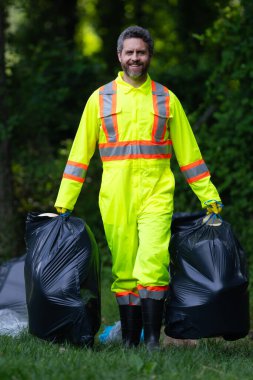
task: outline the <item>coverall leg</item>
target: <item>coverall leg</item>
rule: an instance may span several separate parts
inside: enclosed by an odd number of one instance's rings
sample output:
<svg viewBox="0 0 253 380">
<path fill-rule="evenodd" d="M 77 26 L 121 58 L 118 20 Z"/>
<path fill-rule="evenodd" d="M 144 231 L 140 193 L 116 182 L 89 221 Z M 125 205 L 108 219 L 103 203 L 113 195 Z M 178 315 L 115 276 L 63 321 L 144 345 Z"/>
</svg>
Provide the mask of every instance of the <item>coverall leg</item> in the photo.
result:
<svg viewBox="0 0 253 380">
<path fill-rule="evenodd" d="M 112 255 L 112 269 L 114 280 L 111 290 L 116 293 L 132 292 L 138 295 L 137 285 L 145 287 L 168 287 L 169 279 L 168 267 L 169 263 L 169 255 L 168 248 L 170 236 L 170 228 L 173 209 L 174 177 L 167 162 L 153 163 L 149 160 L 134 160 L 128 163 L 122 162 L 113 165 L 109 165 L 104 168 L 99 201 L 106 236 Z"/>
</svg>

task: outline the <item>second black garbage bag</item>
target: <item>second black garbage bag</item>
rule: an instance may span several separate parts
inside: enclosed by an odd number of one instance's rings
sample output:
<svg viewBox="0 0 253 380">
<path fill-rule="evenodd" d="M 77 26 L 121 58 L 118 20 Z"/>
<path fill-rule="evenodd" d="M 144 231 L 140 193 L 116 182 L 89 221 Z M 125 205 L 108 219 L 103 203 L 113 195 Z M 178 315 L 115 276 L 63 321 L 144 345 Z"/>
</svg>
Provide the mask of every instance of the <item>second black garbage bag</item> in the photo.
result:
<svg viewBox="0 0 253 380">
<path fill-rule="evenodd" d="M 26 222 L 26 233 L 25 237 L 26 245 L 25 275 L 26 297 L 28 312 L 29 332 L 38 337 L 47 340 L 58 342 L 67 341 L 75 345 L 91 347 L 94 342 L 94 337 L 100 327 L 101 313 L 100 282 L 100 259 L 95 239 L 91 231 L 85 222 L 79 218 L 71 216 L 63 216 L 52 214 L 29 213 Z"/>
<path fill-rule="evenodd" d="M 225 339 L 230 340 L 238 339 L 247 335 L 249 330 L 249 302 L 247 269 L 245 253 L 233 232 L 230 224 L 223 220 L 222 223 L 203 223 L 203 215 L 179 214 L 174 216 L 172 227 L 172 236 L 169 249 L 171 256 L 171 285 L 166 307 L 165 318 L 165 333 L 169 336 L 179 339 L 197 339 L 207 337 L 216 337 L 221 336 Z"/>
</svg>

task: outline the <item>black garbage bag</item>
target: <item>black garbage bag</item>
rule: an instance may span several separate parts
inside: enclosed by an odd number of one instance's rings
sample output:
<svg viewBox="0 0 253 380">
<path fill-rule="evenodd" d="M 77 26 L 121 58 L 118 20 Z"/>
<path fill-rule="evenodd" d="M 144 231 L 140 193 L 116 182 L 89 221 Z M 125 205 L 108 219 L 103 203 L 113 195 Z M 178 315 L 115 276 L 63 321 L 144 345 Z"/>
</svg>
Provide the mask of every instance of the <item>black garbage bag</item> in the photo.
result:
<svg viewBox="0 0 253 380">
<path fill-rule="evenodd" d="M 83 220 L 72 216 L 68 217 L 52 214 L 29 213 L 27 217 L 25 239 L 27 248 L 25 266 L 25 275 L 26 297 L 28 312 L 28 324 L 30 333 L 40 338 L 56 342 L 67 341 L 76 345 L 92 347 L 94 341 L 94 337 L 100 327 L 101 313 L 100 282 L 100 261 L 97 246 L 93 234 Z"/>
<path fill-rule="evenodd" d="M 24 270 L 25 254 L 23 256 L 9 260 L 4 263 L 0 266 L 0 310 L 8 309 L 17 313 L 22 318 L 27 320 L 27 311 L 25 289 Z"/>
<path fill-rule="evenodd" d="M 170 289 L 165 309 L 165 333 L 169 336 L 179 339 L 197 339 L 207 337 L 222 337 L 227 340 L 234 340 L 247 336 L 249 329 L 249 301 L 246 256 L 240 244 L 235 236 L 229 223 L 223 220 L 221 224 L 213 225 L 203 222 L 203 215 L 179 214 L 174 216 L 172 224 L 172 236 L 169 248 L 171 256 L 171 263 L 170 267 L 171 277 Z"/>
</svg>

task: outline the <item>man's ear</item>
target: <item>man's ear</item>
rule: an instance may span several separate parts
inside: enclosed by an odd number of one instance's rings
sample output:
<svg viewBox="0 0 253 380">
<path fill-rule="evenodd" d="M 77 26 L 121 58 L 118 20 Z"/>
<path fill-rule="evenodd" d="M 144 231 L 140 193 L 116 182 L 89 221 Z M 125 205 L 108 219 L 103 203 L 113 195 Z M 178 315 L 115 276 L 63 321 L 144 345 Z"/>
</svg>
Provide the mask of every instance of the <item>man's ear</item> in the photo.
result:
<svg viewBox="0 0 253 380">
<path fill-rule="evenodd" d="M 120 63 L 121 61 L 121 53 L 119 52 L 117 53 L 119 61 Z"/>
</svg>

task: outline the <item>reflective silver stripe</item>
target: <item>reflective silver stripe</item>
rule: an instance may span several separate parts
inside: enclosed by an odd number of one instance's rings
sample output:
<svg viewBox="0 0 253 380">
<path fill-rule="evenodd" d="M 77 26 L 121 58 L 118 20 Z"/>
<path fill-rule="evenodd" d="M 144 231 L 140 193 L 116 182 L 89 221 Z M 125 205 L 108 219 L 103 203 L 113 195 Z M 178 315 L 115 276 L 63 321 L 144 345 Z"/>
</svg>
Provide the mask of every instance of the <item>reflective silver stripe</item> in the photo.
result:
<svg viewBox="0 0 253 380">
<path fill-rule="evenodd" d="M 164 86 L 159 83 L 155 82 L 154 81 L 155 87 L 156 89 L 152 91 L 152 93 L 155 98 L 155 105 L 154 109 L 156 117 L 158 117 L 157 129 L 156 130 L 154 136 L 156 141 L 160 141 L 163 139 L 164 135 L 164 130 L 166 127 L 166 123 L 169 116 L 168 114 L 168 110 L 166 108 L 166 97 L 170 96 L 168 91 L 165 90 Z M 157 116 L 157 111 L 158 111 L 158 115 Z"/>
<path fill-rule="evenodd" d="M 80 167 L 74 165 L 68 164 L 67 164 L 64 171 L 64 174 L 71 175 L 84 179 L 86 175 L 86 170 Z"/>
<path fill-rule="evenodd" d="M 112 81 L 106 84 L 102 87 L 101 86 L 99 93 L 105 95 L 103 94 L 110 95 L 115 94 L 116 92 L 113 88 L 114 81 Z"/>
<path fill-rule="evenodd" d="M 200 164 L 191 168 L 184 170 L 181 169 L 183 174 L 188 182 L 189 181 L 190 181 L 202 174 L 207 173 L 209 174 L 209 171 L 205 163 L 206 162 L 204 162 Z"/>
<path fill-rule="evenodd" d="M 103 117 L 105 125 L 107 132 L 108 141 L 111 142 L 115 142 L 117 141 L 117 137 L 115 131 L 114 121 L 112 117 L 113 112 L 113 97 L 116 93 L 117 92 L 113 89 L 114 81 L 111 82 L 105 85 L 100 89 L 99 93 L 103 98 L 103 109 L 99 111 L 101 112 L 101 117 Z"/>
<path fill-rule="evenodd" d="M 128 294 L 123 296 L 117 295 L 116 294 L 117 303 L 120 305 L 140 305 L 140 297 L 138 295 L 134 295 L 131 293 Z"/>
<path fill-rule="evenodd" d="M 166 97 L 168 97 L 170 96 L 168 91 L 165 90 L 164 86 L 156 82 L 155 81 L 156 89 L 155 91 L 152 91 L 152 94 L 157 96 L 157 104 L 159 112 L 159 115 L 161 115 L 165 117 L 168 116 L 167 113 L 167 111 L 165 105 Z"/>
<path fill-rule="evenodd" d="M 162 141 L 164 134 L 164 130 L 166 127 L 166 125 L 167 119 L 162 117 L 159 115 L 157 128 L 155 134 L 154 133 L 155 141 Z M 156 115 L 155 117 L 157 117 Z"/>
<path fill-rule="evenodd" d="M 163 290 L 155 291 L 156 290 L 151 290 L 147 288 L 142 288 L 138 290 L 141 299 L 152 298 L 150 299 L 160 300 L 165 298 L 168 290 L 167 289 Z"/>
<path fill-rule="evenodd" d="M 115 157 L 130 158 L 132 157 L 135 158 L 143 156 L 144 157 L 150 156 L 151 159 L 153 155 L 154 156 L 165 156 L 165 158 L 170 158 L 172 151 L 172 144 L 146 144 L 148 145 L 140 144 L 133 144 L 129 143 L 125 145 L 120 145 L 116 144 L 113 146 L 107 146 L 107 144 L 100 144 L 99 147 L 101 158 L 111 157 L 111 158 Z"/>
</svg>

